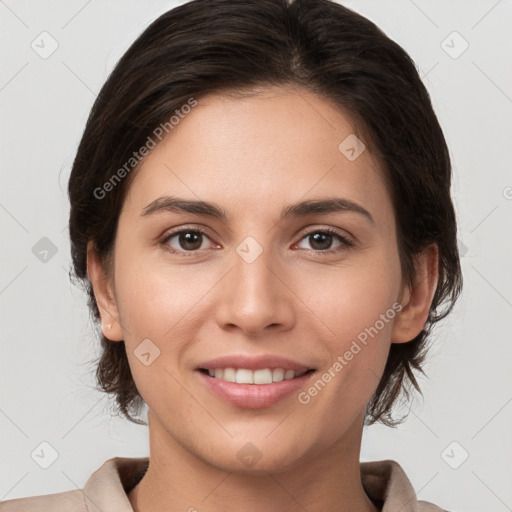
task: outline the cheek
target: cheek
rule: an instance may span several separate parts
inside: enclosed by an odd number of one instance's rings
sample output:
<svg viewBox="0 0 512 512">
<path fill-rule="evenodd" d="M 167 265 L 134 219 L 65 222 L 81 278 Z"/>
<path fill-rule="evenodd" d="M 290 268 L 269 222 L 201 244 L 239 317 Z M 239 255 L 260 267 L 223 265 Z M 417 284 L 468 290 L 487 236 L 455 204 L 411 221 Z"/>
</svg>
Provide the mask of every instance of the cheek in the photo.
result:
<svg viewBox="0 0 512 512">
<path fill-rule="evenodd" d="M 123 332 L 127 355 L 132 375 L 140 394 L 150 408 L 158 408 L 158 404 L 164 399 L 168 402 L 175 400 L 186 413 L 186 409 L 191 406 L 176 398 L 184 395 L 175 377 L 190 339 L 194 339 L 198 324 L 197 320 L 194 316 L 199 302 L 206 292 L 203 288 L 213 285 L 203 280 L 190 280 L 191 275 L 178 266 L 155 262 L 146 256 L 127 250 L 127 243 L 123 248 L 119 245 L 115 263 L 116 299 Z M 150 353 L 144 362 L 144 353 Z"/>
<path fill-rule="evenodd" d="M 358 261 L 338 269 L 329 269 L 328 272 L 318 273 L 315 277 L 315 293 L 311 295 L 311 286 L 309 292 L 310 306 L 324 322 L 330 331 L 330 339 L 335 339 L 333 349 L 344 350 L 346 343 L 359 338 L 364 340 L 364 333 L 376 326 L 380 339 L 389 339 L 392 327 L 392 321 L 396 313 L 393 308 L 399 293 L 401 278 L 401 273 L 398 256 L 394 257 L 393 252 L 387 254 L 383 252 L 374 257 Z"/>
<path fill-rule="evenodd" d="M 140 372 L 141 378 L 149 384 L 159 381 L 164 382 L 169 378 L 169 374 L 157 375 L 155 371 L 163 365 L 169 369 L 178 369 L 184 362 L 184 357 L 191 342 L 199 337 L 198 332 L 206 315 L 204 311 L 208 296 L 218 282 L 219 276 L 210 268 L 193 269 L 193 266 L 172 264 L 165 260 L 161 255 L 157 258 L 127 250 L 123 252 L 120 247 L 116 257 L 116 298 L 127 351 L 134 378 L 137 380 Z M 145 367 L 141 365 L 135 356 L 141 343 L 147 339 L 154 343 L 160 352 L 157 359 L 150 365 L 152 370 L 149 377 L 144 372 Z M 171 387 L 174 381 L 171 379 L 169 383 Z"/>
<path fill-rule="evenodd" d="M 329 276 L 317 276 L 315 289 L 318 291 L 312 296 L 310 305 L 329 330 L 329 335 L 323 340 L 332 361 L 324 378 L 335 385 L 328 384 L 333 394 L 331 400 L 342 405 L 353 399 L 360 401 L 363 397 L 370 398 L 377 386 L 385 365 L 390 348 L 392 327 L 397 314 L 397 299 L 400 287 L 401 273 L 398 257 L 392 250 L 387 253 L 383 253 L 362 265 L 348 266 Z"/>
<path fill-rule="evenodd" d="M 135 341 L 134 337 L 143 337 L 159 339 L 175 328 L 179 328 L 179 322 L 184 318 L 201 296 L 202 285 L 196 280 L 190 282 L 190 273 L 185 273 L 181 267 L 152 261 L 142 254 L 138 255 L 124 251 L 119 246 L 118 257 L 116 255 L 116 298 L 119 312 L 128 340 Z M 130 253 L 130 257 L 125 256 Z"/>
</svg>

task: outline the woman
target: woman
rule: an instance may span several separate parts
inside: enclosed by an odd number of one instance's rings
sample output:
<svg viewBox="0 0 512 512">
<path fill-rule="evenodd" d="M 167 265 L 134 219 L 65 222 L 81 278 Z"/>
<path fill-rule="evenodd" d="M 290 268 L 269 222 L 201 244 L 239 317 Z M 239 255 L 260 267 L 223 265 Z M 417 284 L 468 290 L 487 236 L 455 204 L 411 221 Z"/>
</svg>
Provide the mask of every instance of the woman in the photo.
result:
<svg viewBox="0 0 512 512">
<path fill-rule="evenodd" d="M 460 292 L 461 280 L 454 211 L 450 195 L 451 168 L 447 146 L 428 95 L 409 56 L 367 19 L 329 0 L 193 0 L 162 15 L 129 48 L 107 80 L 92 109 L 73 166 L 69 184 L 72 257 L 76 275 L 84 283 L 94 317 L 101 326 L 102 355 L 96 372 L 101 389 L 115 396 L 120 411 L 132 422 L 147 404 L 150 458 L 114 458 L 105 462 L 80 490 L 3 502 L 0 510 L 203 511 L 440 511 L 441 507 L 417 499 L 410 482 L 397 461 L 358 462 L 363 426 L 379 422 L 394 426 L 393 405 L 413 387 L 420 391 L 412 370 L 422 371 L 431 327 L 449 312 Z"/>
</svg>

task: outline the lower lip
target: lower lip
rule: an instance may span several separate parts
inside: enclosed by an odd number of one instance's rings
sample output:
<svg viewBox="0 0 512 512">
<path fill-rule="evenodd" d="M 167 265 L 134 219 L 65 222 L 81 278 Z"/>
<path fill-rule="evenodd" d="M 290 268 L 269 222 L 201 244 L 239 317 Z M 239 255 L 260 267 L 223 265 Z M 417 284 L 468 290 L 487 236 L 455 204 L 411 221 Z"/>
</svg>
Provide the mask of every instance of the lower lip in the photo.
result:
<svg viewBox="0 0 512 512">
<path fill-rule="evenodd" d="M 236 406 L 251 409 L 256 409 L 271 406 L 300 390 L 315 372 L 310 372 L 296 378 L 273 383 L 259 385 L 249 384 L 240 384 L 225 381 L 221 379 L 212 377 L 198 370 L 199 376 L 210 390 L 219 397 Z"/>
</svg>

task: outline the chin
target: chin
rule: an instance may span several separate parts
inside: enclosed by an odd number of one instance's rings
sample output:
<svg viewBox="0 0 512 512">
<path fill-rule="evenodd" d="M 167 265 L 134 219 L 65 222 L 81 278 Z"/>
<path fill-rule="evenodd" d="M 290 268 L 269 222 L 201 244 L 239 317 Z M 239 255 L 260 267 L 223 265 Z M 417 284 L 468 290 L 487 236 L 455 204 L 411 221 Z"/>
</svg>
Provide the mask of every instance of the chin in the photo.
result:
<svg viewBox="0 0 512 512">
<path fill-rule="evenodd" d="M 223 443 L 215 452 L 213 458 L 211 452 L 208 453 L 208 463 L 222 470 L 240 474 L 255 475 L 266 475 L 269 473 L 279 473 L 288 471 L 300 465 L 305 457 L 304 451 L 298 452 L 296 443 L 291 442 L 285 446 L 281 441 L 278 448 L 274 443 L 269 443 L 264 437 L 253 442 L 247 440 L 241 441 L 232 440 L 229 444 Z"/>
</svg>

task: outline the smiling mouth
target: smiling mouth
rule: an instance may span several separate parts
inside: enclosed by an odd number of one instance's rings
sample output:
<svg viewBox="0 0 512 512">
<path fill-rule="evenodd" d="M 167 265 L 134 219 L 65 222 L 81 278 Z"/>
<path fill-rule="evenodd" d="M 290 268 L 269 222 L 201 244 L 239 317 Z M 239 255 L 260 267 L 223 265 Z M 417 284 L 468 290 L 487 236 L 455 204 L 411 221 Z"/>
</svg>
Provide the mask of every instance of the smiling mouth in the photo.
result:
<svg viewBox="0 0 512 512">
<path fill-rule="evenodd" d="M 221 380 L 232 383 L 243 384 L 264 385 L 281 382 L 298 378 L 315 371 L 315 369 L 310 369 L 302 371 L 287 370 L 280 368 L 266 368 L 255 370 L 240 368 L 236 369 L 232 367 L 220 368 L 213 369 L 199 368 L 199 371 L 207 375 L 212 378 Z"/>
</svg>

